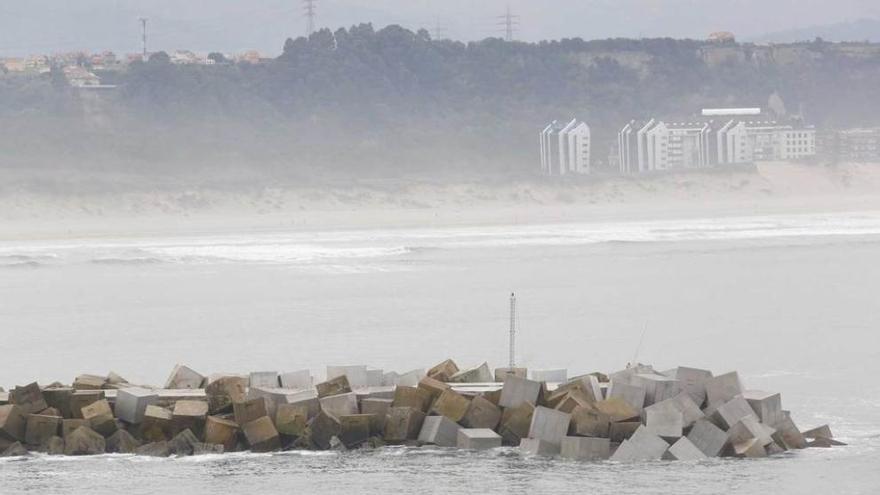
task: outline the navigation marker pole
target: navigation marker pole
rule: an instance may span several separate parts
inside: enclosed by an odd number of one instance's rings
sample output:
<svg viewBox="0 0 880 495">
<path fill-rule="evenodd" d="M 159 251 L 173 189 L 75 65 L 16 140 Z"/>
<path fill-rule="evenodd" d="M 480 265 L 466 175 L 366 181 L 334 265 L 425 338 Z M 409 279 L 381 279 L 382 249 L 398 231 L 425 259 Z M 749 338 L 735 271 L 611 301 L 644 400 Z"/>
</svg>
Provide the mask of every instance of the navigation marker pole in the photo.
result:
<svg viewBox="0 0 880 495">
<path fill-rule="evenodd" d="M 510 319 L 509 342 L 509 366 L 508 373 L 513 373 L 515 366 L 515 345 L 516 323 L 516 298 L 514 293 L 511 293 L 510 298 Z"/>
</svg>

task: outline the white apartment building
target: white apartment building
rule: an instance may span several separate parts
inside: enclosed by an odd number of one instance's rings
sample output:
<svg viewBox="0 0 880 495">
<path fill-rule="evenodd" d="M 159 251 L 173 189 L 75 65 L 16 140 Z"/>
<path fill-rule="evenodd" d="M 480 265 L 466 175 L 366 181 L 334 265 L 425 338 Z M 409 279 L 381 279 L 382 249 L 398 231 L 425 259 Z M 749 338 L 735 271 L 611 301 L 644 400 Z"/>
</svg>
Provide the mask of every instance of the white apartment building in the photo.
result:
<svg viewBox="0 0 880 495">
<path fill-rule="evenodd" d="M 539 136 L 541 167 L 542 172 L 546 175 L 587 174 L 591 173 L 591 133 L 590 128 L 585 122 L 573 119 L 564 125 L 555 120 L 547 125 L 541 132 Z"/>
</svg>

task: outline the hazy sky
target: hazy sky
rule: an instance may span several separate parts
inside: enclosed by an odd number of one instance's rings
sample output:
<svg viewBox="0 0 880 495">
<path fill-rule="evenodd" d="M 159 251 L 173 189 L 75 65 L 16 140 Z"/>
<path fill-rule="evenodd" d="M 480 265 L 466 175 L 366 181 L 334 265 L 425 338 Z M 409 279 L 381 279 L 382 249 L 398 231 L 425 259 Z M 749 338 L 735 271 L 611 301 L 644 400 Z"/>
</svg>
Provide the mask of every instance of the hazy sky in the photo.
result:
<svg viewBox="0 0 880 495">
<path fill-rule="evenodd" d="M 378 27 L 393 23 L 412 28 L 424 27 L 432 31 L 439 26 L 446 37 L 468 40 L 500 35 L 503 29 L 498 23 L 507 6 L 518 16 L 517 38 L 529 41 L 567 37 L 597 38 L 616 37 L 665 36 L 702 38 L 712 31 L 727 30 L 745 38 L 772 32 L 865 18 L 880 18 L 880 0 L 429 0 L 317 0 L 317 24 L 334 28 L 369 21 Z M 111 49 L 122 53 L 139 51 L 140 43 L 138 16 L 149 17 L 150 48 L 168 50 L 187 48 L 199 51 L 216 50 L 230 52 L 257 49 L 271 54 L 279 52 L 285 38 L 304 34 L 305 25 L 301 0 L 0 0 L 0 56 L 61 51 Z"/>
</svg>

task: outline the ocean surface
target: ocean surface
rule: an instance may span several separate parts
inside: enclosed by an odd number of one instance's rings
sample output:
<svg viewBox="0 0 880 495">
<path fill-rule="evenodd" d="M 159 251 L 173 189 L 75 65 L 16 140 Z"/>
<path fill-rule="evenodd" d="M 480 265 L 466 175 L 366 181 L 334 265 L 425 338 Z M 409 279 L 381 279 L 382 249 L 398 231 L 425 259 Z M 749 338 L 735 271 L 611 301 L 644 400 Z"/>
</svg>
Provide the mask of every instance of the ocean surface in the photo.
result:
<svg viewBox="0 0 880 495">
<path fill-rule="evenodd" d="M 392 448 L 344 453 L 237 454 L 176 459 L 157 459 L 112 455 L 89 458 L 43 457 L 0 459 L 0 494 L 281 493 L 831 493 L 880 494 L 880 211 L 569 224 L 340 231 L 263 231 L 0 242 L 0 386 L 53 381 L 71 382 L 77 374 L 117 372 L 135 383 L 162 384 L 174 363 L 185 363 L 204 373 L 310 368 L 320 379 L 327 364 L 363 364 L 402 372 L 453 357 L 461 364 L 506 365 L 509 292 L 516 291 L 519 311 L 517 363 L 532 368 L 566 367 L 571 373 L 618 370 L 634 359 L 664 369 L 683 364 L 722 372 L 738 370 L 748 388 L 782 392 L 784 406 L 803 429 L 827 422 L 848 447 L 800 451 L 765 460 L 716 460 L 698 463 L 590 464 L 522 457 L 513 448 L 471 454 L 433 448 Z"/>
</svg>

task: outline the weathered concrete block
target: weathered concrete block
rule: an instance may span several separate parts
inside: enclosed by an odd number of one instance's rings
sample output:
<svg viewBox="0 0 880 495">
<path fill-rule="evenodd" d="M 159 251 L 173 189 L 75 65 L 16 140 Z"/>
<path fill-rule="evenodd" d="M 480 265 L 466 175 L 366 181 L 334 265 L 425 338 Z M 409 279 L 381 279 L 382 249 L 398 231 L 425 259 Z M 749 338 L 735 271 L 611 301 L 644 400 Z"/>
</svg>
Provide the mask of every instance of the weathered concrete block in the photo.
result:
<svg viewBox="0 0 880 495">
<path fill-rule="evenodd" d="M 832 432 L 829 426 L 826 424 L 803 432 L 803 437 L 811 439 L 823 438 L 826 439 L 833 439 L 834 437 Z"/>
<path fill-rule="evenodd" d="M 668 455 L 672 460 L 687 461 L 694 461 L 706 459 L 708 457 L 699 449 L 686 437 L 680 437 L 668 450 Z"/>
<path fill-rule="evenodd" d="M 384 426 L 385 417 L 393 402 L 393 399 L 369 398 L 367 399 L 363 399 L 360 404 L 361 412 L 364 414 L 373 415 L 378 417 Z"/>
<path fill-rule="evenodd" d="M 306 407 L 308 414 L 308 418 L 310 419 L 316 416 L 320 411 L 320 402 L 318 397 L 318 393 L 314 390 L 306 390 L 287 396 L 287 403 L 291 405 L 302 406 Z"/>
<path fill-rule="evenodd" d="M 71 412 L 72 419 L 82 419 L 82 408 L 85 407 L 105 398 L 105 394 L 103 390 L 76 390 L 70 397 L 70 401 L 69 405 Z"/>
<path fill-rule="evenodd" d="M 477 429 L 494 429 L 500 421 L 502 413 L 501 409 L 485 398 L 481 396 L 477 396 L 472 400 L 461 422 L 466 428 Z"/>
<path fill-rule="evenodd" d="M 461 426 L 445 416 L 429 416 L 424 419 L 423 425 L 418 436 L 419 442 L 426 444 L 431 444 L 443 447 L 455 447 L 457 444 L 457 434 Z"/>
<path fill-rule="evenodd" d="M 43 390 L 43 396 L 48 406 L 48 407 L 57 409 L 63 418 L 71 418 L 73 417 L 70 405 L 71 397 L 74 392 L 74 388 L 64 387 L 57 388 L 51 388 Z"/>
<path fill-rule="evenodd" d="M 775 431 L 771 428 L 765 428 L 758 420 L 755 416 L 751 414 L 743 417 L 733 424 L 728 431 L 728 441 L 736 452 L 737 455 L 744 455 L 746 451 L 750 450 L 751 446 L 745 444 L 749 444 L 753 439 L 757 440 L 762 447 L 773 442 L 772 435 Z"/>
<path fill-rule="evenodd" d="M 222 445 L 226 451 L 231 451 L 235 448 L 239 426 L 236 422 L 231 421 L 214 416 L 210 416 L 206 418 L 205 431 L 205 443 Z"/>
<path fill-rule="evenodd" d="M 534 410 L 528 436 L 530 438 L 534 438 L 541 439 L 560 446 L 563 437 L 567 436 L 571 419 L 571 415 L 541 406 L 537 406 Z"/>
<path fill-rule="evenodd" d="M 155 405 L 148 405 L 145 411 L 143 419 L 141 423 L 141 435 L 146 441 L 153 442 L 159 442 L 171 438 L 173 431 L 173 416 L 172 411 Z"/>
<path fill-rule="evenodd" d="M 707 380 L 705 383 L 708 405 L 719 405 L 729 401 L 735 397 L 742 394 L 744 390 L 737 372 L 730 372 Z"/>
<path fill-rule="evenodd" d="M 383 373 L 382 386 L 390 386 L 394 387 L 398 385 L 400 374 L 395 371 L 391 371 Z"/>
<path fill-rule="evenodd" d="M 683 425 L 686 428 L 690 426 L 696 421 L 706 416 L 704 414 L 693 400 L 690 394 L 685 391 L 681 391 L 676 397 L 659 402 L 645 408 L 644 413 L 651 410 L 656 411 L 660 410 L 671 411 L 676 411 L 682 413 Z"/>
<path fill-rule="evenodd" d="M 18 405 L 25 414 L 31 414 L 40 412 L 48 407 L 38 383 L 34 382 L 24 386 L 18 386 L 12 389 L 9 394 L 9 403 Z"/>
<path fill-rule="evenodd" d="M 124 430 L 118 430 L 106 440 L 105 445 L 106 452 L 111 453 L 118 453 L 127 454 L 132 453 L 142 444 L 131 435 L 131 434 Z"/>
<path fill-rule="evenodd" d="M 200 389 L 205 381 L 204 376 L 184 365 L 178 364 L 173 368 L 163 388 L 168 389 Z"/>
<path fill-rule="evenodd" d="M 267 400 L 263 397 L 259 397 L 243 402 L 233 404 L 233 408 L 235 420 L 240 426 L 242 426 L 264 416 L 268 416 Z"/>
<path fill-rule="evenodd" d="M 591 398 L 588 398 L 582 389 L 578 388 L 570 391 L 555 405 L 554 409 L 567 413 L 572 413 L 577 407 L 589 407 L 594 403 Z"/>
<path fill-rule="evenodd" d="M 314 381 L 309 369 L 300 370 L 291 372 L 287 372 L 280 374 L 279 379 L 282 387 L 289 389 L 296 389 L 300 390 L 305 389 L 311 389 L 314 385 Z"/>
<path fill-rule="evenodd" d="M 651 433 L 644 427 L 640 427 L 632 436 L 631 438 L 623 442 L 611 457 L 611 460 L 625 462 L 657 460 L 661 459 L 667 450 L 669 446 L 667 442 L 658 436 Z"/>
<path fill-rule="evenodd" d="M 719 428 L 707 419 L 701 419 L 696 422 L 687 436 L 689 441 L 708 457 L 716 457 L 721 454 L 727 442 L 728 438 L 727 433 Z"/>
<path fill-rule="evenodd" d="M 616 381 L 612 378 L 606 396 L 607 400 L 614 399 L 619 399 L 624 401 L 632 407 L 636 412 L 637 416 L 645 406 L 646 391 L 644 387 L 629 384 L 623 381 Z"/>
<path fill-rule="evenodd" d="M 713 377 L 712 371 L 695 368 L 685 367 L 679 367 L 674 370 L 672 377 L 679 381 L 682 390 L 688 394 L 695 404 L 699 407 L 706 401 L 706 382 Z"/>
<path fill-rule="evenodd" d="M 64 455 L 64 450 L 65 446 L 64 441 L 61 437 L 57 436 L 52 437 L 43 444 L 41 449 L 51 456 Z"/>
<path fill-rule="evenodd" d="M 39 446 L 53 437 L 59 435 L 61 428 L 62 418 L 53 416 L 48 416 L 33 414 L 27 416 L 27 422 L 25 438 L 25 443 L 32 446 Z"/>
<path fill-rule="evenodd" d="M 0 439 L 4 438 L 11 441 L 25 441 L 27 418 L 22 409 L 18 405 L 9 404 L 0 406 Z"/>
<path fill-rule="evenodd" d="M 619 444 L 628 439 L 629 439 L 642 424 L 639 422 L 620 422 L 616 423 L 611 423 L 609 433 L 610 442 Z"/>
<path fill-rule="evenodd" d="M 371 434 L 371 424 L 372 416 L 365 414 L 355 414 L 339 417 L 341 429 L 340 433 L 338 437 L 347 448 L 355 448 L 367 441 Z"/>
<path fill-rule="evenodd" d="M 118 428 L 111 408 L 107 400 L 101 400 L 82 408 L 83 419 L 88 422 L 91 429 L 104 436 L 108 437 L 117 431 Z"/>
<path fill-rule="evenodd" d="M 403 386 L 416 387 L 422 379 L 426 377 L 424 369 L 414 369 L 416 370 L 411 370 L 398 376 L 397 383 L 398 386 Z"/>
<path fill-rule="evenodd" d="M 807 447 L 807 443 L 805 437 L 788 414 L 783 410 L 783 419 L 771 426 L 777 430 L 777 435 L 782 441 L 784 445 L 783 446 L 789 449 L 802 449 Z"/>
<path fill-rule="evenodd" d="M 257 372 L 249 372 L 249 388 L 280 388 L 279 376 L 278 372 L 274 371 L 261 371 Z"/>
<path fill-rule="evenodd" d="M 87 374 L 83 374 L 76 377 L 73 384 L 73 388 L 77 390 L 101 390 L 107 383 L 107 378 L 100 376 Z"/>
<path fill-rule="evenodd" d="M 610 417 L 595 408 L 592 404 L 587 404 L 589 405 L 576 407 L 572 412 L 569 432 L 575 435 L 587 437 L 597 437 L 608 438 L 611 422 Z"/>
<path fill-rule="evenodd" d="M 527 377 L 527 368 L 514 368 L 504 367 L 502 368 L 495 368 L 494 373 L 494 381 L 497 382 L 504 383 L 509 376 L 514 376 L 519 378 L 526 379 Z"/>
<path fill-rule="evenodd" d="M 745 390 L 742 396 L 748 403 L 760 421 L 768 425 L 772 425 L 782 420 L 784 416 L 782 411 L 781 394 L 754 390 Z"/>
<path fill-rule="evenodd" d="M 607 438 L 596 438 L 568 436 L 562 439 L 560 457 L 576 460 L 590 461 L 607 460 L 610 456 L 610 440 Z"/>
<path fill-rule="evenodd" d="M 499 404 L 503 408 L 517 407 L 526 401 L 536 405 L 542 387 L 541 382 L 530 380 L 514 375 L 509 375 L 505 377 Z"/>
<path fill-rule="evenodd" d="M 78 428 L 69 435 L 65 441 L 65 455 L 95 455 L 104 453 L 106 444 L 104 437 L 86 426 L 83 426 Z"/>
<path fill-rule="evenodd" d="M 307 434 L 306 434 L 314 447 L 320 449 L 325 450 L 330 448 L 331 439 L 338 436 L 341 432 L 342 427 L 338 419 L 321 411 L 312 420 L 309 424 Z"/>
<path fill-rule="evenodd" d="M 342 416 L 355 415 L 359 414 L 357 395 L 353 392 L 335 395 L 321 398 L 320 402 L 322 410 L 327 413 L 338 418 Z"/>
<path fill-rule="evenodd" d="M 193 456 L 216 454 L 222 454 L 226 451 L 224 445 L 213 444 L 205 442 L 199 442 L 194 445 L 193 450 Z"/>
<path fill-rule="evenodd" d="M 681 437 L 683 432 L 684 424 L 683 416 L 681 412 L 677 410 L 657 409 L 649 409 L 646 409 L 646 427 L 647 431 L 668 441 L 674 441 Z"/>
<path fill-rule="evenodd" d="M 276 428 L 280 434 L 295 437 L 301 436 L 304 432 L 308 423 L 308 412 L 307 407 L 287 404 L 280 404 L 277 409 L 275 419 Z"/>
<path fill-rule="evenodd" d="M 205 423 L 209 409 L 208 402 L 197 400 L 180 400 L 176 402 L 172 413 L 175 431 L 183 431 L 189 429 L 197 436 L 201 437 L 204 430 Z"/>
<path fill-rule="evenodd" d="M 554 383 L 563 383 L 567 381 L 567 369 L 540 369 L 538 370 L 530 370 L 530 379 L 537 382 Z"/>
<path fill-rule="evenodd" d="M 645 399 L 644 404 L 646 407 L 658 402 L 675 397 L 681 390 L 680 383 L 676 380 L 665 376 L 653 374 L 638 374 L 633 377 L 633 384 L 645 388 Z"/>
<path fill-rule="evenodd" d="M 423 412 L 427 412 L 431 404 L 432 396 L 430 392 L 424 388 L 408 386 L 402 386 L 398 385 L 395 391 L 392 407 L 411 407 L 419 410 Z"/>
<path fill-rule="evenodd" d="M 425 417 L 424 413 L 416 409 L 407 407 L 391 407 L 387 413 L 386 420 L 384 427 L 384 439 L 388 442 L 402 442 L 412 439 L 417 439 L 418 435 L 421 430 Z"/>
<path fill-rule="evenodd" d="M 140 424 L 143 419 L 144 413 L 148 405 L 156 404 L 160 397 L 153 391 L 141 388 L 133 387 L 120 389 L 117 393 L 114 410 L 115 410 L 116 417 L 130 424 Z"/>
<path fill-rule="evenodd" d="M 367 369 L 367 365 L 350 365 L 346 366 L 326 366 L 326 376 L 328 381 L 341 376 L 346 376 L 350 387 L 354 389 L 361 388 L 368 386 Z"/>
<path fill-rule="evenodd" d="M 448 384 L 427 376 L 419 381 L 418 388 L 426 391 L 430 396 L 430 401 L 432 402 L 438 398 L 444 391 L 450 388 Z"/>
<path fill-rule="evenodd" d="M 591 406 L 598 411 L 608 416 L 611 422 L 624 422 L 630 420 L 634 420 L 640 418 L 639 411 L 623 399 L 618 397 L 597 401 Z"/>
<path fill-rule="evenodd" d="M 134 453 L 141 456 L 160 457 L 168 457 L 171 455 L 171 451 L 168 441 L 159 441 L 146 444 L 136 448 Z"/>
<path fill-rule="evenodd" d="M 485 362 L 478 366 L 459 371 L 450 377 L 448 381 L 455 383 L 489 383 L 493 382 L 493 376 L 487 362 Z"/>
<path fill-rule="evenodd" d="M 195 445 L 199 443 L 198 439 L 192 431 L 188 429 L 185 429 L 174 436 L 169 442 L 169 447 L 172 455 L 185 456 L 192 455 Z"/>
<path fill-rule="evenodd" d="M 460 422 L 464 417 L 470 405 L 470 401 L 462 395 L 450 389 L 443 392 L 434 403 L 432 411 L 439 415 L 445 416 L 455 422 Z"/>
<path fill-rule="evenodd" d="M 338 376 L 316 385 L 318 396 L 320 398 L 352 392 L 352 389 L 346 376 L 342 375 L 343 376 Z"/>
<path fill-rule="evenodd" d="M 560 454 L 561 446 L 540 439 L 522 438 L 519 445 L 519 451 L 525 455 L 536 456 L 555 456 Z"/>
<path fill-rule="evenodd" d="M 463 449 L 478 450 L 482 450 L 500 447 L 502 444 L 502 437 L 489 428 L 462 428 L 458 430 L 457 439 L 457 447 Z"/>
<path fill-rule="evenodd" d="M 711 418 L 716 425 L 723 429 L 728 429 L 741 419 L 747 416 L 754 416 L 754 412 L 746 400 L 739 395 L 722 404 L 715 411 Z"/>
<path fill-rule="evenodd" d="M 587 374 L 571 378 L 568 382 L 568 384 L 575 384 L 577 389 L 582 391 L 590 402 L 596 402 L 605 399 L 600 382 L 595 374 Z"/>
<path fill-rule="evenodd" d="M 247 401 L 247 389 L 248 379 L 240 376 L 229 375 L 218 378 L 207 385 L 205 392 L 209 407 L 209 413 L 214 414 L 229 411 L 234 403 Z"/>
<path fill-rule="evenodd" d="M 279 434 L 272 421 L 268 416 L 263 416 L 243 425 L 242 429 L 252 452 L 269 452 L 281 449 Z"/>
<path fill-rule="evenodd" d="M 29 455 L 28 450 L 19 442 L 14 442 L 3 450 L 0 454 L 0 457 L 20 457 Z"/>
<path fill-rule="evenodd" d="M 128 381 L 118 374 L 112 371 L 108 373 L 107 380 L 107 385 L 114 386 L 125 385 L 129 383 Z"/>
<path fill-rule="evenodd" d="M 371 368 L 368 367 L 366 371 L 367 381 L 367 387 L 378 387 L 383 385 L 384 372 L 385 371 L 381 369 Z"/>
<path fill-rule="evenodd" d="M 525 402 L 516 407 L 509 408 L 505 408 L 502 413 L 501 422 L 498 431 L 502 437 L 504 445 L 516 446 L 520 444 L 522 439 L 528 437 L 528 435 L 535 406 L 531 403 Z"/>
<path fill-rule="evenodd" d="M 448 359 L 431 368 L 427 372 L 427 376 L 438 380 L 442 382 L 447 382 L 454 375 L 460 371 L 455 362 L 451 359 Z"/>
<path fill-rule="evenodd" d="M 62 433 L 62 437 L 65 441 L 70 433 L 71 433 L 81 426 L 88 426 L 88 421 L 81 419 L 63 419 L 61 429 Z"/>
</svg>

